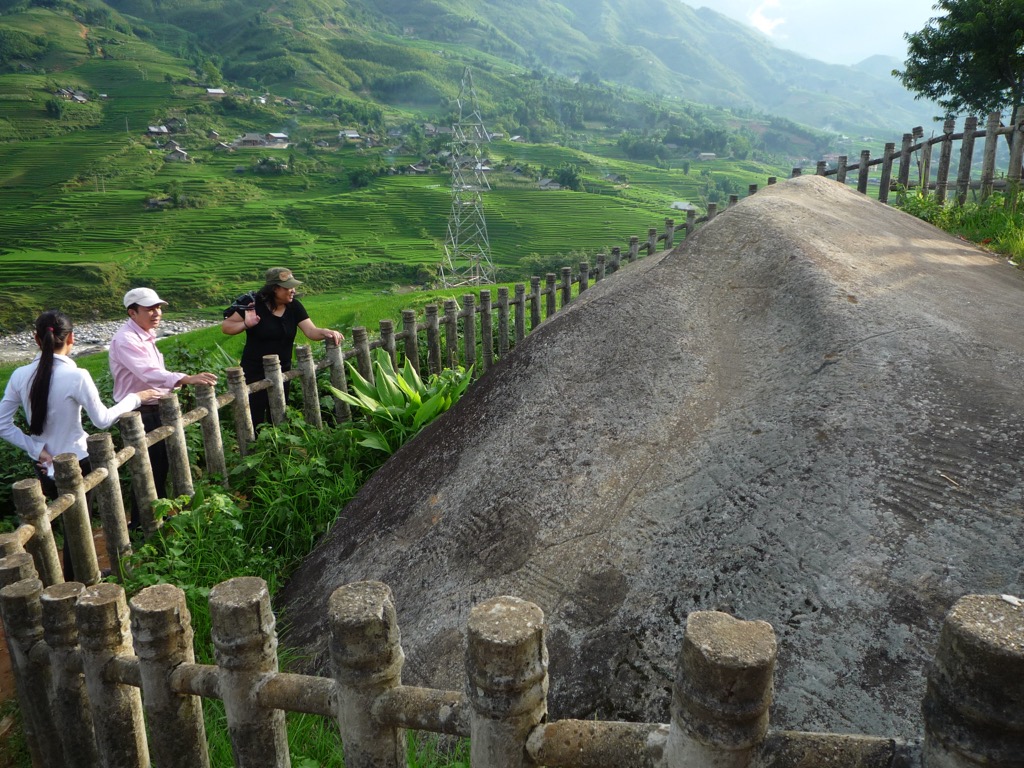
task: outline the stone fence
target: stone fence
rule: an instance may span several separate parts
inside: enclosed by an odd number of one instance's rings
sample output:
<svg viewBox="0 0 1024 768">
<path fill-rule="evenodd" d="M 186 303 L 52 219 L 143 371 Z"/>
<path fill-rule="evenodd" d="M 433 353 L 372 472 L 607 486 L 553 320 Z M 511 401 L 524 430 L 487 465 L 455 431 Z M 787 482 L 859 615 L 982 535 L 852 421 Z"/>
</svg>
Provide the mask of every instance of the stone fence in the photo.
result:
<svg viewBox="0 0 1024 768">
<path fill-rule="evenodd" d="M 359 582 L 340 587 L 328 598 L 330 678 L 279 672 L 275 620 L 266 583 L 255 577 L 238 577 L 216 585 L 209 596 L 215 666 L 194 663 L 191 622 L 182 589 L 166 584 L 146 588 L 128 602 L 120 585 L 68 583 L 44 587 L 27 552 L 0 558 L 0 609 L 6 629 L 33 760 L 43 768 L 148 768 L 202 768 L 210 765 L 200 698 L 223 701 L 235 765 L 244 768 L 287 768 L 290 764 L 284 712 L 317 714 L 336 721 L 346 768 L 398 768 L 406 765 L 405 729 L 470 738 L 470 764 L 475 768 L 565 767 L 672 768 L 1019 768 L 1024 762 L 1024 606 L 1013 596 L 966 596 L 946 616 L 928 676 L 922 740 L 909 742 L 874 736 L 768 731 L 777 645 L 770 623 L 742 620 L 717 612 L 690 613 L 678 659 L 669 724 L 547 720 L 548 661 L 544 615 L 536 605 L 515 597 L 497 597 L 473 607 L 467 627 L 464 690 L 439 690 L 401 685 L 404 657 L 392 594 L 382 582 Z"/>
</svg>

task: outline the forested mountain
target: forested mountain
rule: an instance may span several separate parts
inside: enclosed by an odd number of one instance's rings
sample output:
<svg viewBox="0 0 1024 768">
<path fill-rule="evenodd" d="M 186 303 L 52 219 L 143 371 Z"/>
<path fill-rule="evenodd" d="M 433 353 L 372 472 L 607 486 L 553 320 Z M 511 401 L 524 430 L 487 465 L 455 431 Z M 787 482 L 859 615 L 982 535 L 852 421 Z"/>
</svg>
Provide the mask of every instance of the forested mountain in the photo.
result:
<svg viewBox="0 0 1024 768">
<path fill-rule="evenodd" d="M 672 216 L 691 203 L 698 210 L 831 154 L 856 154 L 866 134 L 877 148 L 925 120 L 893 82 L 872 75 L 886 65 L 866 61 L 865 71 L 826 65 L 778 50 L 763 37 L 709 10 L 694 11 L 677 0 L 491 0 L 0 0 L 0 262 L 7 280 L 0 287 L 0 332 L 56 304 L 76 313 L 115 311 L 116 297 L 135 284 L 154 284 L 180 308 L 217 306 L 271 264 L 285 264 L 302 274 L 310 290 L 428 286 L 435 282 L 448 233 L 451 133 L 467 71 L 489 133 L 490 189 L 486 203 L 492 260 L 502 280 L 510 281 L 578 261 Z"/>
<path fill-rule="evenodd" d="M 934 108 L 916 101 L 881 67 L 854 68 L 822 63 L 776 47 L 761 34 L 706 7 L 696 10 L 678 0 L 499 0 L 176 0 L 84 0 L 83 15 L 98 20 L 110 7 L 137 33 L 161 45 L 207 61 L 207 77 L 217 74 L 241 84 L 297 93 L 307 90 L 354 97 L 367 96 L 392 104 L 432 106 L 452 94 L 456 59 L 473 58 L 506 81 L 503 87 L 482 85 L 483 98 L 508 97 L 508 77 L 518 71 L 546 70 L 556 74 L 638 88 L 666 97 L 779 115 L 812 127 L 850 133 L 900 133 L 933 117 Z M 57 6 L 78 0 L 56 0 Z"/>
</svg>

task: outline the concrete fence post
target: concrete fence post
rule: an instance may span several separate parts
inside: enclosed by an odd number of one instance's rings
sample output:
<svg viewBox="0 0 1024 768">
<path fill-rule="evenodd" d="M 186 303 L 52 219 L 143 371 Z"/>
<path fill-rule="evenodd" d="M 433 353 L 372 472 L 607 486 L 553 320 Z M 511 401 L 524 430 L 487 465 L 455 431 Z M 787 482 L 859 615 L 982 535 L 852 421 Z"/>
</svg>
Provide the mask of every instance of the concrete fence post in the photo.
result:
<svg viewBox="0 0 1024 768">
<path fill-rule="evenodd" d="M 650 227 L 648 230 L 648 236 L 646 244 L 647 254 L 649 256 L 657 252 L 658 233 L 656 228 Z"/>
<path fill-rule="evenodd" d="M 617 246 L 613 246 L 610 250 L 610 255 L 611 267 L 613 271 L 618 271 L 621 266 L 621 249 Z"/>
<path fill-rule="evenodd" d="M 0 534 L 0 559 L 8 556 L 12 554 L 21 554 L 26 552 L 17 533 L 12 531 Z"/>
<path fill-rule="evenodd" d="M 171 433 L 165 440 L 173 491 L 176 496 L 195 494 L 179 399 L 175 391 L 160 397 L 159 407 L 162 426 L 171 427 Z"/>
<path fill-rule="evenodd" d="M 15 482 L 12 486 L 12 494 L 17 513 L 22 524 L 32 526 L 35 532 L 25 547 L 31 555 L 40 578 L 45 585 L 59 584 L 64 581 L 59 555 L 54 538 L 47 506 L 39 481 L 34 477 Z"/>
<path fill-rule="evenodd" d="M 141 415 L 138 411 L 132 411 L 122 415 L 118 420 L 123 442 L 135 450 L 129 462 L 131 477 L 132 492 L 140 519 L 136 521 L 148 537 L 157 529 L 153 513 L 153 504 L 158 497 L 149 456 L 147 437 Z"/>
<path fill-rule="evenodd" d="M 948 117 L 944 120 L 943 129 L 943 136 L 941 142 L 936 178 L 936 185 L 935 198 L 940 205 L 944 203 L 947 195 L 949 176 L 952 154 L 952 135 L 955 128 L 955 117 Z"/>
<path fill-rule="evenodd" d="M 983 159 L 980 189 L 980 198 L 983 203 L 992 194 L 995 176 L 996 157 L 999 139 L 997 132 L 1000 126 L 1001 119 L 1000 112 L 993 112 L 989 114 L 986 127 L 985 142 L 983 150 Z"/>
<path fill-rule="evenodd" d="M 67 538 L 76 581 L 86 584 L 94 584 L 100 580 L 100 574 L 89 515 L 88 506 L 81 468 L 77 455 L 73 453 L 64 453 L 54 457 L 55 479 L 59 493 L 72 495 L 75 501 L 61 514 L 64 521 L 64 534 Z"/>
<path fill-rule="evenodd" d="M 397 358 L 397 347 L 394 328 L 394 321 L 391 319 L 381 319 L 379 322 L 380 346 L 388 355 L 391 360 L 392 366 L 397 369 L 398 365 Z"/>
<path fill-rule="evenodd" d="M 595 281 L 599 282 L 605 278 L 606 272 L 606 255 L 603 253 L 598 253 L 596 257 L 597 266 L 596 267 L 596 276 Z"/>
<path fill-rule="evenodd" d="M 132 643 L 129 631 L 129 616 L 123 588 L 117 584 L 101 583 L 87 588 L 79 597 L 75 609 L 78 625 L 84 675 L 92 711 L 98 748 L 106 768 L 147 768 L 149 764 L 147 742 L 142 710 L 141 694 L 138 688 L 113 681 L 108 676 L 109 669 L 118 657 L 129 657 L 133 655 Z"/>
<path fill-rule="evenodd" d="M 729 194 L 727 208 L 730 208 L 739 203 L 739 198 L 738 194 Z M 819 175 L 824 175 L 823 173 Z"/>
<path fill-rule="evenodd" d="M 445 326 L 445 367 L 454 369 L 459 366 L 460 360 L 458 349 L 458 305 L 455 299 L 445 299 L 444 304 Z"/>
<path fill-rule="evenodd" d="M 827 168 L 827 162 L 824 160 L 820 160 L 816 162 L 815 175 L 820 176 L 825 176 Z"/>
<path fill-rule="evenodd" d="M 752 196 L 757 193 L 758 189 L 758 184 L 748 184 L 748 196 Z"/>
<path fill-rule="evenodd" d="M 419 341 L 417 315 L 415 310 L 411 309 L 402 310 L 404 346 L 403 346 L 405 357 L 414 370 L 419 374 L 420 368 Z"/>
<path fill-rule="evenodd" d="M 278 671 L 277 639 L 267 584 L 257 577 L 237 577 L 213 586 L 209 598 L 212 637 L 216 662 L 220 670 L 220 686 L 236 768 L 290 768 L 284 710 L 263 708 L 256 700 L 256 691 L 264 676 Z"/>
<path fill-rule="evenodd" d="M 514 287 L 515 295 L 514 301 L 515 307 L 515 317 L 514 321 L 515 329 L 515 336 L 517 343 L 521 341 L 525 338 L 525 324 L 526 304 L 525 285 L 521 283 L 517 283 Z"/>
<path fill-rule="evenodd" d="M 331 665 L 338 692 L 336 714 L 343 745 L 346 768 L 402 768 L 406 765 L 404 732 L 400 729 L 380 725 L 372 716 L 373 702 L 384 693 L 400 686 L 404 657 L 392 594 L 387 586 L 379 582 L 357 582 L 335 589 L 328 602 Z"/>
<path fill-rule="evenodd" d="M 756 751 L 767 731 L 777 645 L 771 625 L 762 621 L 742 621 L 720 612 L 701 611 L 689 614 L 682 647 L 677 664 L 677 673 L 673 694 L 670 730 L 665 749 L 665 765 L 674 768 L 697 766 L 704 768 L 745 768 L 751 765 Z"/>
<path fill-rule="evenodd" d="M 791 178 L 796 178 L 802 175 L 802 167 L 793 167 L 791 170 Z"/>
<path fill-rule="evenodd" d="M 0 588 L 0 616 L 2 616 L 19 703 L 23 717 L 23 729 L 34 767 L 61 768 L 65 765 L 61 740 L 54 737 L 56 724 L 53 711 L 45 694 L 51 689 L 49 661 L 32 652 L 43 639 L 41 607 L 42 582 L 36 578 L 27 578 Z"/>
<path fill-rule="evenodd" d="M 858 168 L 858 175 L 857 190 L 862 194 L 867 194 L 869 176 L 870 150 L 865 149 L 861 151 L 860 158 L 860 162 Z"/>
<path fill-rule="evenodd" d="M 717 214 L 717 203 L 713 202 L 709 202 L 707 205 L 706 217 L 709 222 L 715 218 Z"/>
<path fill-rule="evenodd" d="M 480 304 L 479 310 L 480 320 L 480 338 L 482 358 L 481 373 L 493 367 L 494 361 L 493 324 L 491 294 L 490 289 L 482 289 L 479 294 Z"/>
<path fill-rule="evenodd" d="M 509 335 L 510 331 L 509 322 L 510 317 L 509 306 L 510 301 L 508 287 L 501 285 L 498 289 L 498 298 L 497 302 L 498 310 L 498 353 L 499 357 L 504 357 L 508 352 L 510 347 L 509 340 Z"/>
<path fill-rule="evenodd" d="M 881 169 L 881 174 L 878 200 L 883 203 L 887 203 L 891 185 L 892 177 L 893 158 L 895 151 L 895 142 L 889 142 L 884 145 L 883 158 Z M 908 187 L 904 186 L 900 188 L 905 191 Z"/>
<path fill-rule="evenodd" d="M 561 307 L 567 306 L 572 300 L 572 267 L 561 267 L 560 273 L 561 279 L 560 283 L 561 301 Z"/>
<path fill-rule="evenodd" d="M 685 235 L 688 239 L 696 230 L 696 221 L 697 215 L 696 210 L 692 208 L 686 212 Z"/>
<path fill-rule="evenodd" d="M 534 765 L 525 747 L 530 731 L 545 719 L 547 713 L 548 663 L 543 612 L 536 605 L 518 598 L 505 596 L 492 599 L 474 607 L 469 618 L 466 656 L 467 694 L 471 706 L 470 721 L 470 764 L 476 768 L 518 768 Z"/>
<path fill-rule="evenodd" d="M 1024 606 L 1019 599 L 992 595 L 968 595 L 957 601 L 947 615 L 941 630 L 935 657 L 928 672 L 923 711 L 925 728 L 923 768 L 1019 768 L 1024 762 Z"/>
<path fill-rule="evenodd" d="M 901 187 L 905 189 L 909 186 L 910 160 L 914 136 L 914 133 L 904 133 L 902 137 L 900 156 L 900 165 L 897 178 L 897 182 Z"/>
<path fill-rule="evenodd" d="M 442 370 L 442 363 L 440 339 L 440 329 L 438 309 L 437 304 L 429 304 L 424 307 L 425 316 L 427 351 L 427 363 L 428 373 L 436 374 Z"/>
<path fill-rule="evenodd" d="M 372 366 L 372 359 L 370 353 L 370 347 L 369 336 L 366 328 L 362 326 L 357 326 L 352 328 L 353 339 L 353 343 L 356 353 L 356 368 L 360 375 L 371 385 L 375 384 L 375 377 Z"/>
<path fill-rule="evenodd" d="M 42 620 L 45 641 L 50 651 L 51 685 L 49 696 L 60 739 L 62 743 L 67 768 L 92 768 L 100 763 L 91 708 L 80 663 L 76 663 L 79 652 L 79 636 L 74 607 L 86 587 L 82 583 L 70 582 L 45 588 L 41 596 Z"/>
<path fill-rule="evenodd" d="M 207 751 L 201 699 L 197 696 L 176 694 L 170 685 L 174 669 L 183 663 L 194 664 L 193 631 L 184 593 L 180 588 L 166 583 L 145 588 L 130 601 L 130 619 L 135 651 L 138 658 L 146 720 L 153 725 L 150 731 L 150 754 L 155 764 L 161 768 L 208 768 L 210 763 Z"/>
<path fill-rule="evenodd" d="M 331 385 L 340 391 L 347 393 L 348 389 L 344 354 L 340 346 L 331 339 L 325 340 L 326 354 L 329 364 Z M 338 398 L 334 398 L 334 416 L 340 422 L 351 421 L 351 412 L 347 403 Z"/>
<path fill-rule="evenodd" d="M 547 273 L 545 276 L 545 319 L 550 318 L 556 311 L 557 294 L 555 289 L 557 277 L 555 273 Z"/>
<path fill-rule="evenodd" d="M 31 555 L 25 552 L 7 554 L 0 561 L 0 588 L 13 584 L 25 579 L 39 578 Z"/>
<path fill-rule="evenodd" d="M 106 469 L 108 475 L 94 490 L 103 529 L 107 554 L 110 562 L 112 573 L 121 581 L 125 579 L 124 562 L 131 554 L 132 550 L 121 491 L 118 462 L 111 434 L 106 431 L 87 436 L 87 448 L 93 469 Z"/>
<path fill-rule="evenodd" d="M 773 176 L 769 176 L 767 179 L 767 185 L 772 186 L 770 185 L 775 185 L 777 182 L 777 177 Z"/>
<path fill-rule="evenodd" d="M 220 417 L 217 397 L 214 385 L 208 384 L 196 384 L 195 388 L 197 404 L 205 410 L 206 414 L 200 421 L 203 440 L 206 470 L 208 474 L 221 476 L 224 487 L 227 486 L 227 469 L 220 424 Z"/>
<path fill-rule="evenodd" d="M 589 286 L 589 263 L 586 261 L 581 261 L 578 266 L 579 272 L 579 293 L 586 291 Z"/>
<path fill-rule="evenodd" d="M 271 422 L 275 425 L 283 423 L 286 417 L 287 400 L 284 385 L 284 379 L 280 357 L 276 354 L 262 356 L 264 372 L 264 378 L 271 382 L 267 391 L 271 414 Z"/>
<path fill-rule="evenodd" d="M 1024 160 L 1024 105 L 1018 105 L 1011 124 L 1013 130 L 1010 138 L 1011 144 L 1007 175 L 1007 186 L 1005 204 L 1006 210 L 1016 210 L 1019 195 L 1021 187 L 1022 167 Z"/>
<path fill-rule="evenodd" d="M 231 367 L 226 369 L 229 391 L 233 396 L 233 415 L 239 454 L 244 457 L 248 451 L 248 444 L 255 440 L 255 433 L 252 421 L 248 390 L 243 371 L 241 367 Z"/>
<path fill-rule="evenodd" d="M 667 218 L 664 223 L 664 228 L 665 250 L 671 250 L 674 244 L 675 224 L 674 219 Z"/>
<path fill-rule="evenodd" d="M 848 167 L 848 156 L 844 155 L 840 155 L 837 159 L 837 163 L 836 180 L 841 183 L 845 184 Z"/>
<path fill-rule="evenodd" d="M 531 318 L 530 331 L 534 330 L 541 324 L 541 278 L 538 276 L 531 276 L 530 281 L 531 288 L 530 292 L 531 314 Z"/>
<path fill-rule="evenodd" d="M 297 345 L 296 350 L 296 360 L 301 382 L 304 420 L 309 424 L 317 428 L 321 428 L 323 424 L 321 415 L 317 379 L 316 365 L 313 359 L 311 347 L 307 345 Z"/>
<path fill-rule="evenodd" d="M 970 186 L 974 147 L 977 133 L 978 120 L 977 116 L 968 116 L 965 120 L 961 148 L 957 180 L 957 203 L 961 206 L 965 204 Z"/>
<path fill-rule="evenodd" d="M 636 261 L 639 255 L 639 250 L 640 246 L 639 241 L 639 236 L 634 235 L 630 236 L 627 259 L 630 264 Z"/>
<path fill-rule="evenodd" d="M 464 317 L 463 340 L 466 370 L 476 365 L 476 306 L 474 294 L 463 294 L 463 313 Z M 474 369 L 474 379 L 481 372 Z"/>
</svg>

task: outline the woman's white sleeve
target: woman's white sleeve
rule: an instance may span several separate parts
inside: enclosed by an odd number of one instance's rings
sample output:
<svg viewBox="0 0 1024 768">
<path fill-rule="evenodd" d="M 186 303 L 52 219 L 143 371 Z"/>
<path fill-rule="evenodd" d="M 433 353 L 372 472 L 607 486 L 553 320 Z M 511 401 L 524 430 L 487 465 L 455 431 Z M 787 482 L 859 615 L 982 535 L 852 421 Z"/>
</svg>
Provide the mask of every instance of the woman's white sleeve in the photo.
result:
<svg viewBox="0 0 1024 768">
<path fill-rule="evenodd" d="M 34 460 L 38 459 L 45 446 L 45 440 L 40 436 L 27 435 L 14 424 L 14 417 L 21 403 L 18 395 L 9 380 L 3 396 L 0 402 L 0 438 L 23 450 Z"/>
<path fill-rule="evenodd" d="M 93 425 L 99 429 L 108 429 L 121 415 L 139 407 L 141 403 L 137 394 L 131 393 L 111 408 L 107 408 L 103 403 L 96 387 L 89 373 L 82 368 L 78 402 L 86 411 Z"/>
</svg>

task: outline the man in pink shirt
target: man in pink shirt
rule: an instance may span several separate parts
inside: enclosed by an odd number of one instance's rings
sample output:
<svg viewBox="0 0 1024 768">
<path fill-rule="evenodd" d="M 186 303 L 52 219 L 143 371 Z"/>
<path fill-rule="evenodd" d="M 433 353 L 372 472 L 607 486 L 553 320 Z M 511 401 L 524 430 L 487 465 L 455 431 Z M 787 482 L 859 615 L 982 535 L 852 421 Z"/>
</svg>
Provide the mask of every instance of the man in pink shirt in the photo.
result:
<svg viewBox="0 0 1024 768">
<path fill-rule="evenodd" d="M 112 338 L 109 349 L 109 363 L 114 383 L 114 398 L 118 401 L 129 393 L 147 389 L 157 389 L 161 396 L 183 385 L 215 384 L 218 377 L 208 372 L 191 375 L 169 371 L 165 368 L 163 355 L 156 346 L 156 330 L 162 318 L 162 307 L 167 304 L 151 288 L 135 288 L 126 293 L 123 300 L 129 318 Z M 150 447 L 149 454 L 158 496 L 165 497 L 169 468 L 165 444 L 161 441 Z M 158 403 L 159 397 L 143 402 L 140 409 L 145 429 L 148 433 L 161 425 Z M 133 499 L 130 528 L 138 527 L 140 521 Z"/>
</svg>

